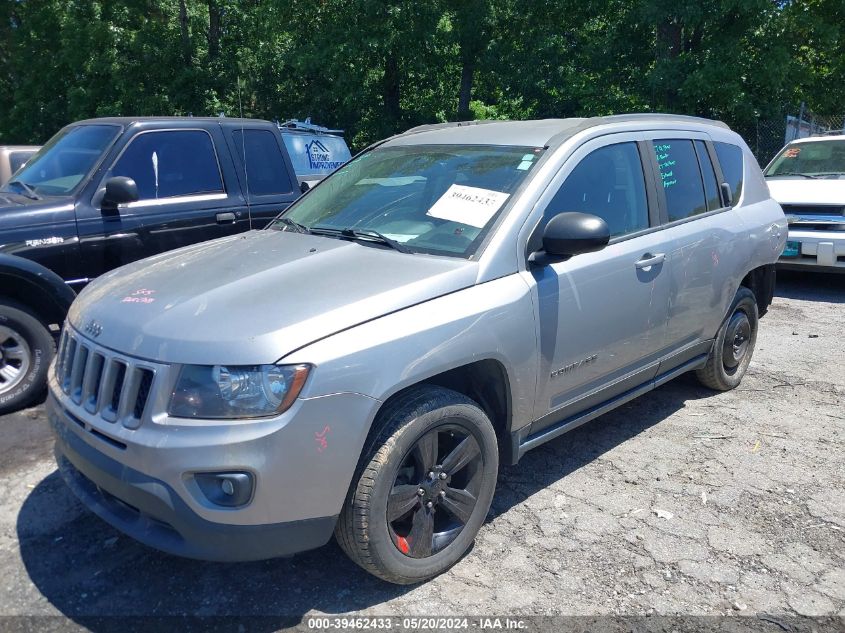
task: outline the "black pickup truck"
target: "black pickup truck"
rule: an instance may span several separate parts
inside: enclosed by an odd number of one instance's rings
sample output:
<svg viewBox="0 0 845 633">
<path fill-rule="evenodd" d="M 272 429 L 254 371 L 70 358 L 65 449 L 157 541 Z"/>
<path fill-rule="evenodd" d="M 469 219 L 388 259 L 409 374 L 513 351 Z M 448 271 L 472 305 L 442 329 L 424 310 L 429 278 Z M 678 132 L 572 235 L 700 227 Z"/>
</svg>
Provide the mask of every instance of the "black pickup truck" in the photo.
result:
<svg viewBox="0 0 845 633">
<path fill-rule="evenodd" d="M 55 350 L 55 336 L 76 293 L 91 279 L 118 266 L 171 249 L 264 226 L 300 195 L 299 179 L 277 125 L 266 121 L 222 118 L 160 117 L 156 118 L 103 118 L 77 122 L 62 129 L 0 191 L 0 414 L 27 405 L 39 396 L 45 383 L 47 367 Z"/>
</svg>

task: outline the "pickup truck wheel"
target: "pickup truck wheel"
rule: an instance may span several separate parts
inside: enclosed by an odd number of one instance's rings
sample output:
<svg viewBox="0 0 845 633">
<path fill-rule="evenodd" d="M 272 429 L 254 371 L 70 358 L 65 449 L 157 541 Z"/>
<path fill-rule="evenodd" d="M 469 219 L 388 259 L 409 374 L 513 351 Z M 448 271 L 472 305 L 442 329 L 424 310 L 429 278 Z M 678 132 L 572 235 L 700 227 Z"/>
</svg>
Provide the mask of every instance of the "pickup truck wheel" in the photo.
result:
<svg viewBox="0 0 845 633">
<path fill-rule="evenodd" d="M 43 323 L 19 306 L 0 302 L 0 415 L 30 405 L 44 392 L 48 367 L 55 352 L 55 341 Z"/>
<path fill-rule="evenodd" d="M 487 514 L 494 493 L 498 469 L 497 439 L 489 418 L 477 404 L 463 395 L 441 387 L 425 386 L 408 392 L 390 405 L 376 420 L 375 440 L 363 456 L 335 530 L 337 541 L 353 561 L 374 575 L 395 584 L 411 584 L 432 578 L 455 564 L 470 547 Z"/>
<path fill-rule="evenodd" d="M 697 378 L 704 385 L 714 390 L 725 391 L 733 389 L 739 385 L 751 360 L 756 341 L 758 325 L 758 309 L 754 293 L 742 286 L 737 293 L 727 317 L 720 328 L 705 366 L 696 371 Z"/>
</svg>

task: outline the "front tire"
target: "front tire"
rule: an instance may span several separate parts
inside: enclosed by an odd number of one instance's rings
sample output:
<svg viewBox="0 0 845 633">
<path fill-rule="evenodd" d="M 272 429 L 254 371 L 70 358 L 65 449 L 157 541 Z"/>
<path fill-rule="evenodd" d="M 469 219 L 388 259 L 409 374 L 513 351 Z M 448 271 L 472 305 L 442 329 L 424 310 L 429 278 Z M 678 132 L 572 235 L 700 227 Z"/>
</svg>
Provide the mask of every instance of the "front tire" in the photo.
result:
<svg viewBox="0 0 845 633">
<path fill-rule="evenodd" d="M 0 414 L 11 412 L 33 403 L 44 391 L 49 364 L 55 352 L 55 341 L 44 324 L 20 305 L 0 302 Z"/>
<path fill-rule="evenodd" d="M 373 443 L 366 447 L 335 530 L 336 540 L 352 560 L 369 572 L 389 582 L 400 584 L 418 583 L 442 573 L 458 561 L 470 547 L 488 512 L 495 489 L 498 467 L 497 438 L 489 418 L 475 402 L 456 392 L 437 386 L 423 386 L 409 391 L 390 404 L 377 418 Z"/>
<path fill-rule="evenodd" d="M 739 385 L 750 363 L 756 342 L 758 326 L 758 311 L 756 299 L 752 291 L 742 286 L 738 291 L 726 318 L 718 332 L 713 346 L 704 367 L 696 371 L 697 378 L 705 386 L 718 391 L 725 391 L 733 389 Z"/>
</svg>

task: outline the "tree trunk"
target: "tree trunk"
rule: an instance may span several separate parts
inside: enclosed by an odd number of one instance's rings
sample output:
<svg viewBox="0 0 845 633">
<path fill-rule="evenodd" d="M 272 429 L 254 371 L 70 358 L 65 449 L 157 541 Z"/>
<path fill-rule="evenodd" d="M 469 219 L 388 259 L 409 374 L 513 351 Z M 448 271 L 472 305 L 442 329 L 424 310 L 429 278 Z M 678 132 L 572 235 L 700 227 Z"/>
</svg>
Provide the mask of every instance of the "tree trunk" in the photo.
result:
<svg viewBox="0 0 845 633">
<path fill-rule="evenodd" d="M 656 37 L 657 59 L 661 63 L 663 75 L 661 79 L 664 102 L 663 107 L 670 111 L 676 109 L 678 101 L 678 92 L 674 77 L 665 75 L 682 50 L 683 25 L 678 17 L 668 16 L 657 25 Z"/>
<path fill-rule="evenodd" d="M 400 88 L 400 82 L 398 65 L 398 61 L 395 53 L 391 51 L 388 55 L 386 60 L 385 67 L 383 89 L 383 98 L 386 116 L 391 124 L 399 121 L 401 117 Z"/>
<path fill-rule="evenodd" d="M 192 56 L 191 51 L 186 3 L 186 0 L 179 0 L 179 18 L 182 46 L 184 59 L 186 64 L 190 65 Z"/>
<path fill-rule="evenodd" d="M 474 63 L 470 58 L 464 58 L 462 66 L 461 79 L 460 83 L 459 94 L 457 118 L 462 121 L 471 119 L 470 105 L 474 70 Z"/>
<path fill-rule="evenodd" d="M 220 46 L 221 16 L 221 11 L 217 0 L 208 0 L 209 19 L 208 42 L 209 58 L 213 60 L 219 56 Z"/>
</svg>

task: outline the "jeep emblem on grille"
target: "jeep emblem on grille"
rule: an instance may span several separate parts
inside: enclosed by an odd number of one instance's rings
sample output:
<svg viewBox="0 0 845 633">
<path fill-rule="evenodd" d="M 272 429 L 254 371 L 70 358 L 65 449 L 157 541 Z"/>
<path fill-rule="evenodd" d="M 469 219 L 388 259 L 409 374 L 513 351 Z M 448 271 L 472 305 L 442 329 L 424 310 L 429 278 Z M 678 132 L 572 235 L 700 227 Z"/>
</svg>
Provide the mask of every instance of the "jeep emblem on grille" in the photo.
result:
<svg viewBox="0 0 845 633">
<path fill-rule="evenodd" d="M 96 338 L 102 333 L 102 326 L 94 320 L 90 320 L 85 327 L 85 332 Z"/>
</svg>

